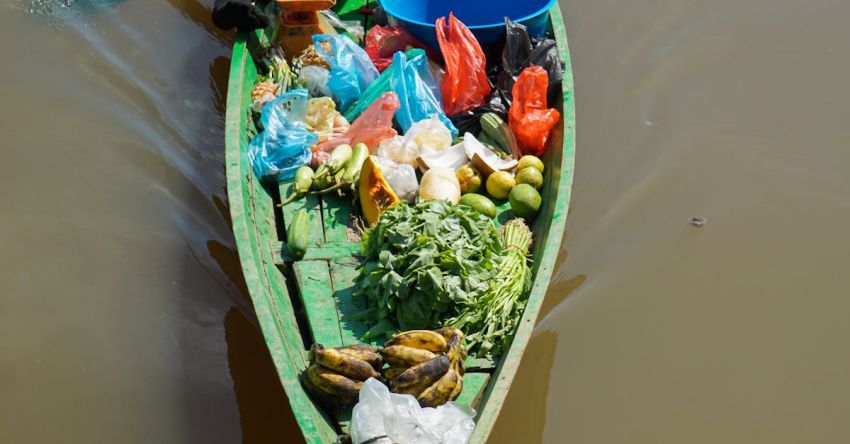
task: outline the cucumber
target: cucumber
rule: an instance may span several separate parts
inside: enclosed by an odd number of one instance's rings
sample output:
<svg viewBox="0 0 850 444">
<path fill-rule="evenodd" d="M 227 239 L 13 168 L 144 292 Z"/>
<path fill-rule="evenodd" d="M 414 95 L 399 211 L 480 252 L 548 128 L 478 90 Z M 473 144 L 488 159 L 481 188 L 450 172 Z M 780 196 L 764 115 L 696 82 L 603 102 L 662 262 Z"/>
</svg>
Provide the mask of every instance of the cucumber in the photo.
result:
<svg viewBox="0 0 850 444">
<path fill-rule="evenodd" d="M 475 193 L 466 193 L 460 199 L 459 204 L 468 206 L 472 208 L 476 211 L 492 219 L 496 216 L 497 208 L 493 202 L 485 196 Z"/>
<path fill-rule="evenodd" d="M 297 259 L 301 259 L 305 254 L 309 243 L 310 225 L 309 215 L 306 209 L 300 209 L 295 214 L 289 226 L 286 231 L 287 239 L 287 249 L 291 255 Z"/>
</svg>

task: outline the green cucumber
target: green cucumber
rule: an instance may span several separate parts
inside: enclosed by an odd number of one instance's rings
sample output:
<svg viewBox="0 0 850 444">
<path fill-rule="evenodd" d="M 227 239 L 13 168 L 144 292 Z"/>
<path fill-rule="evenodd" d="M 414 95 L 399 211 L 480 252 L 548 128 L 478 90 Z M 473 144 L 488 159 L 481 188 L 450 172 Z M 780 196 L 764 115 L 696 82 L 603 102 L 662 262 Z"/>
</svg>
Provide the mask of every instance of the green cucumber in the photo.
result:
<svg viewBox="0 0 850 444">
<path fill-rule="evenodd" d="M 310 221 L 308 212 L 304 209 L 300 209 L 295 214 L 289 226 L 286 231 L 287 241 L 287 250 L 295 259 L 301 259 L 306 253 L 309 244 L 310 228 Z"/>
</svg>

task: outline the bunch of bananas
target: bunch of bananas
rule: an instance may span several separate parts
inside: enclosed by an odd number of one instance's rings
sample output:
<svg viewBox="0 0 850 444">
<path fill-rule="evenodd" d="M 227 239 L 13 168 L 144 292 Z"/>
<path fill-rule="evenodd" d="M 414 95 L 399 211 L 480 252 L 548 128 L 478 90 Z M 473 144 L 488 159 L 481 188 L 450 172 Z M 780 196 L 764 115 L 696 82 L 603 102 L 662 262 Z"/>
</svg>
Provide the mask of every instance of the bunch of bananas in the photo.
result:
<svg viewBox="0 0 850 444">
<path fill-rule="evenodd" d="M 363 382 L 370 377 L 380 378 L 379 371 L 383 365 L 383 359 L 376 348 L 363 344 L 359 344 L 335 348 L 326 348 L 319 344 L 314 344 L 309 353 L 310 365 L 302 376 L 302 384 L 314 399 L 328 408 L 337 409 L 353 403 L 358 399 L 358 394 Z"/>
<path fill-rule="evenodd" d="M 414 395 L 422 407 L 435 407 L 457 398 L 462 389 L 462 377 L 465 371 L 466 350 L 463 346 L 463 333 L 455 328 L 447 327 L 435 331 L 425 330 L 415 330 L 400 333 L 386 343 L 381 353 L 389 366 L 382 373 L 392 392 Z"/>
</svg>

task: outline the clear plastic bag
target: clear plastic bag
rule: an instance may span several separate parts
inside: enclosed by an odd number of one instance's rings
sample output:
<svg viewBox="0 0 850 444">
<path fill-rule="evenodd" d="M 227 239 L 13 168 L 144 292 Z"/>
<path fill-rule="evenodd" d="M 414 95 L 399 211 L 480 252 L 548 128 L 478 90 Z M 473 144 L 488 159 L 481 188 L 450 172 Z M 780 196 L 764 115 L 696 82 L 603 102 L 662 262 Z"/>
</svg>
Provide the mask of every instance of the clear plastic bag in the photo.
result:
<svg viewBox="0 0 850 444">
<path fill-rule="evenodd" d="M 375 150 L 381 141 L 394 137 L 398 134 L 392 127 L 393 116 L 399 107 L 399 102 L 395 92 L 387 92 L 371 104 L 369 108 L 354 121 L 345 133 L 321 144 L 317 148 L 317 152 L 330 152 L 337 146 L 341 144 L 348 144 L 352 146 L 358 143 L 364 143 L 369 147 L 370 152 Z"/>
<path fill-rule="evenodd" d="M 313 36 L 313 42 L 319 56 L 330 65 L 330 76 L 328 85 L 340 108 L 344 110 L 358 99 L 362 92 L 378 77 L 378 73 L 365 51 L 348 38 L 340 35 L 333 35 L 319 34 Z"/>
<path fill-rule="evenodd" d="M 328 97 L 322 97 L 309 99 L 305 118 L 305 122 L 309 130 L 317 136 L 319 142 L 326 141 L 332 137 L 337 114 L 335 103 Z"/>
<path fill-rule="evenodd" d="M 411 126 L 409 131 L 403 136 L 396 136 L 381 142 L 376 153 L 378 156 L 385 157 L 399 163 L 417 166 L 417 159 L 422 152 L 439 152 L 447 149 L 452 145 L 453 136 L 443 123 L 436 115 L 432 117 L 415 123 Z"/>
<path fill-rule="evenodd" d="M 412 202 L 415 200 L 419 188 L 415 168 L 408 164 L 399 164 L 389 159 L 378 156 L 373 156 L 373 159 L 376 163 L 386 181 L 399 198 Z"/>
<path fill-rule="evenodd" d="M 560 114 L 557 110 L 548 108 L 547 101 L 548 76 L 546 71 L 538 66 L 531 66 L 522 72 L 513 87 L 513 103 L 509 111 L 509 124 L 516 137 L 523 154 L 530 154 L 540 157 L 545 153 L 550 131 L 559 120 Z"/>
<path fill-rule="evenodd" d="M 333 95 L 329 87 L 330 72 L 322 67 L 314 65 L 308 65 L 303 67 L 302 67 L 299 73 L 298 80 L 305 85 L 311 97 L 329 97 Z"/>
<path fill-rule="evenodd" d="M 414 444 L 464 444 L 468 442 L 475 426 L 474 419 L 476 411 L 451 402 L 436 408 L 421 408 L 414 396 L 390 393 L 387 387 L 374 378 L 369 378 L 363 385 L 359 394 L 359 402 L 352 408 L 351 435 L 354 444 L 374 443 L 385 444 L 395 443 Z"/>
<path fill-rule="evenodd" d="M 445 63 L 446 73 L 443 77 L 441 85 L 443 107 L 447 115 L 452 116 L 476 107 L 484 103 L 490 92 L 490 85 L 486 71 L 486 58 L 478 42 L 472 33 L 463 23 L 450 13 L 446 25 L 446 18 L 442 17 L 436 20 L 436 30 L 437 38 Z"/>
<path fill-rule="evenodd" d="M 390 82 L 391 88 L 399 96 L 400 108 L 396 116 L 399 125 L 405 133 L 410 130 L 414 123 L 436 115 L 454 137 L 458 136 L 458 131 L 443 111 L 439 100 L 434 94 L 431 85 L 435 85 L 427 58 L 423 53 L 409 60 L 403 52 L 398 52 L 394 55 L 393 62 L 394 69 Z"/>
<path fill-rule="evenodd" d="M 311 155 L 310 147 L 316 143 L 318 139 L 316 135 L 310 133 L 304 121 L 306 117 L 308 96 L 307 91 L 303 89 L 296 89 L 283 94 L 263 107 L 261 121 L 264 130 L 251 140 L 248 153 L 256 175 L 269 180 L 285 180 L 293 177 L 297 167 L 310 163 Z"/>
<path fill-rule="evenodd" d="M 343 20 L 335 13 L 331 10 L 320 10 L 321 15 L 335 28 L 341 29 L 348 33 L 357 41 L 363 41 L 364 35 L 364 30 L 363 26 L 359 21 L 349 20 Z"/>
</svg>

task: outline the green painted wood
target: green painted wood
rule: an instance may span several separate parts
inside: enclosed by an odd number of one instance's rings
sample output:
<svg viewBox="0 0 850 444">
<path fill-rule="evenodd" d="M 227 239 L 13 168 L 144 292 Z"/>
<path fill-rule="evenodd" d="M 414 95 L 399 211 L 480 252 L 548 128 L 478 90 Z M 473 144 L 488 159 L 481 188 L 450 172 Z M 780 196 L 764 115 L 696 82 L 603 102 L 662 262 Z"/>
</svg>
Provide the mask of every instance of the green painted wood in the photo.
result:
<svg viewBox="0 0 850 444">
<path fill-rule="evenodd" d="M 331 278 L 328 263 L 324 261 L 302 261 L 293 263 L 294 274 L 305 310 L 314 342 L 321 344 L 327 347 L 338 347 L 343 345 L 339 324 L 336 303 L 334 297 L 334 291 L 331 285 Z"/>
<path fill-rule="evenodd" d="M 245 277 L 263 334 L 302 433 L 308 443 L 335 443 L 339 431 L 348 424 L 344 415 L 333 419 L 311 402 L 299 382 L 298 375 L 305 368 L 307 344 L 302 343 L 292 304 L 293 295 L 288 293 L 283 270 L 277 266 L 288 262 L 275 228 L 273 201 L 268 191 L 254 178 L 247 158 L 249 102 L 256 70 L 248 50 L 263 33 L 239 34 L 235 42 L 228 93 L 225 142 L 228 194 L 234 233 Z M 553 130 L 549 150 L 543 160 L 546 165 L 542 190 L 543 205 L 532 229 L 534 234 L 533 257 L 534 280 L 529 300 L 511 346 L 498 362 L 469 359 L 465 384 L 460 400 L 474 405 L 479 412 L 471 443 L 485 443 L 496 420 L 531 334 L 555 264 L 566 220 L 573 177 L 575 140 L 575 109 L 572 72 L 563 20 L 557 5 L 550 12 L 552 27 L 565 66 L 562 103 L 556 104 L 562 111 L 562 123 Z M 326 264 L 340 341 L 348 341 L 357 336 L 358 326 L 346 324 L 345 315 L 356 307 L 347 307 L 345 296 L 346 282 L 352 282 L 356 258 L 342 257 L 345 242 L 338 212 L 351 208 L 334 208 L 331 198 L 326 204 L 317 199 L 312 203 L 305 200 L 301 205 L 309 205 L 318 229 L 310 231 L 313 244 L 307 253 L 314 259 L 296 263 L 292 269 Z M 324 298 L 325 316 L 321 318 L 308 314 L 309 323 L 331 323 L 330 303 Z M 317 297 L 320 291 L 309 286 L 305 301 Z M 297 208 L 281 208 L 286 221 Z"/>
<path fill-rule="evenodd" d="M 480 358 L 469 356 L 465 362 L 465 366 L 468 371 L 476 371 L 489 372 L 493 370 L 497 367 L 498 362 L 492 359 L 488 358 Z"/>
<path fill-rule="evenodd" d="M 534 237 L 533 256 L 534 278 L 528 302 L 508 351 L 501 357 L 499 365 L 493 374 L 493 380 L 484 392 L 476 426 L 470 441 L 474 444 L 485 443 L 498 417 L 531 335 L 543 300 L 545 296 L 560 248 L 569 207 L 574 171 L 575 141 L 575 109 L 573 76 L 565 27 L 558 3 L 549 11 L 551 26 L 565 67 L 562 84 L 561 122 L 553 129 L 547 153 L 543 160 L 546 166 L 543 189 L 543 205 L 532 227 Z"/>
<path fill-rule="evenodd" d="M 463 378 L 463 387 L 461 393 L 455 402 L 459 404 L 469 406 L 477 410 L 487 385 L 490 379 L 490 375 L 486 373 L 466 372 Z"/>
<path fill-rule="evenodd" d="M 330 260 L 330 270 L 334 292 L 334 297 L 339 315 L 339 325 L 344 345 L 360 342 L 358 338 L 364 335 L 370 327 L 364 322 L 354 319 L 353 315 L 363 311 L 367 308 L 364 298 L 354 298 L 354 281 L 358 274 L 357 267 L 360 262 L 351 258 Z"/>
<path fill-rule="evenodd" d="M 263 335 L 297 421 L 307 443 L 320 444 L 335 442 L 337 434 L 333 423 L 327 414 L 316 407 L 300 385 L 299 374 L 305 367 L 306 354 L 286 285 L 271 257 L 270 242 L 276 235 L 273 225 L 269 226 L 269 217 L 273 217 L 271 197 L 255 178 L 247 155 L 250 94 L 257 72 L 249 52 L 249 43 L 254 42 L 259 34 L 239 33 L 234 42 L 228 89 L 225 129 L 225 161 L 228 198 L 234 236 L 246 284 L 250 294 Z"/>
<path fill-rule="evenodd" d="M 304 256 L 299 259 L 303 261 L 318 260 L 322 260 L 326 261 L 336 259 L 348 259 L 360 256 L 361 252 L 361 246 L 357 243 L 323 243 L 315 247 L 308 247 Z M 288 252 L 285 243 L 281 242 L 274 242 L 272 246 L 272 252 L 275 264 L 281 265 L 296 260 Z"/>
<path fill-rule="evenodd" d="M 323 196 L 322 200 L 323 206 L 322 211 L 326 242 L 348 242 L 348 233 L 349 220 L 351 216 L 352 198 L 348 195 L 341 197 L 337 195 L 330 194 Z"/>
<path fill-rule="evenodd" d="M 317 246 L 321 243 L 325 241 L 323 228 L 321 204 L 318 195 L 309 195 L 289 203 L 281 208 L 284 220 L 285 227 L 288 227 L 296 212 L 301 209 L 306 209 L 310 216 L 310 227 L 309 244 Z M 279 188 L 281 199 L 285 199 L 292 191 L 294 184 L 290 181 L 279 183 Z"/>
</svg>

